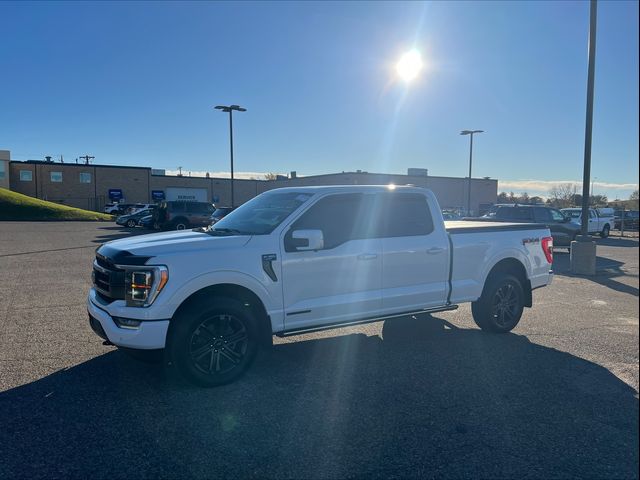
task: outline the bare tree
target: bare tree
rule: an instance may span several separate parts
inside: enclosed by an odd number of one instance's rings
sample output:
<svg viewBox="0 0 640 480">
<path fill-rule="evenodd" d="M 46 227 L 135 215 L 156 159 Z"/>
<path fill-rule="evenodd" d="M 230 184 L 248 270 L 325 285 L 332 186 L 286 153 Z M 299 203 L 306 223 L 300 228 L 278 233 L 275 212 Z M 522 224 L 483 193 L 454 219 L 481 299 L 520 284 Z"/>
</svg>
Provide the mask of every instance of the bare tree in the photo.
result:
<svg viewBox="0 0 640 480">
<path fill-rule="evenodd" d="M 629 200 L 630 208 L 634 210 L 638 210 L 639 206 L 639 191 L 637 188 L 636 190 L 632 192 L 629 198 Z"/>
<path fill-rule="evenodd" d="M 270 172 L 264 175 L 264 179 L 267 180 L 276 180 L 278 174 Z"/>
<path fill-rule="evenodd" d="M 549 191 L 549 200 L 552 205 L 558 208 L 565 208 L 573 206 L 575 202 L 578 189 L 577 184 L 568 183 L 562 184 L 552 187 Z"/>
</svg>

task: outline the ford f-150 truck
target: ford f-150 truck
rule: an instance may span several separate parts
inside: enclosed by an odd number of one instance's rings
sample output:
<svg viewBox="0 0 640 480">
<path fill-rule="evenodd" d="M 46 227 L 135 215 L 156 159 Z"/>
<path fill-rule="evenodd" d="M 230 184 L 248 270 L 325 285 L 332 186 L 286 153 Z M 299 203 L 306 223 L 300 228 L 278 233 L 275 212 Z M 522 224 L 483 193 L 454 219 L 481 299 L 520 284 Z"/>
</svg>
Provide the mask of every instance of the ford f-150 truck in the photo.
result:
<svg viewBox="0 0 640 480">
<path fill-rule="evenodd" d="M 472 302 L 472 316 L 479 327 L 488 332 L 510 332 L 518 323 L 525 307 L 532 307 L 532 290 L 550 284 L 553 241 L 548 228 L 542 225 L 462 221 L 444 222 L 434 194 L 419 187 L 370 186 L 281 188 L 260 194 L 211 227 L 177 232 L 146 235 L 109 242 L 98 248 L 93 266 L 93 284 L 87 302 L 91 328 L 108 343 L 136 353 L 160 351 L 188 380 L 206 387 L 230 382 L 242 374 L 251 363 L 259 346 L 271 344 L 273 335 L 283 336 L 384 319 L 414 313 L 454 310 L 461 302 Z"/>
<path fill-rule="evenodd" d="M 614 216 L 612 211 L 600 210 L 593 208 L 589 208 L 588 215 L 588 234 L 598 234 L 603 238 L 607 238 L 614 225 Z M 563 214 L 569 217 L 574 224 L 581 225 L 582 208 L 566 208 L 561 210 Z"/>
</svg>

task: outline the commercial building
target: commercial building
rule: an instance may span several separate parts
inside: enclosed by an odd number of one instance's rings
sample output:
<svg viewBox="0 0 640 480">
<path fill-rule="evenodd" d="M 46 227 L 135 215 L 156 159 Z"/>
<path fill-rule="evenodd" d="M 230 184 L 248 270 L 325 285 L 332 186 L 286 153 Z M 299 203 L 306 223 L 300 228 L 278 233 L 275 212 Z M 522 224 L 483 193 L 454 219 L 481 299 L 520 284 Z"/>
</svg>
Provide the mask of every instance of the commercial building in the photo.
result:
<svg viewBox="0 0 640 480">
<path fill-rule="evenodd" d="M 9 151 L 0 150 L 0 186 L 37 198 L 90 210 L 101 210 L 106 203 L 117 201 L 128 203 L 149 203 L 163 199 L 204 199 L 218 205 L 231 205 L 231 182 L 229 178 L 197 177 L 168 175 L 162 170 L 154 170 L 148 167 L 66 163 L 30 160 L 24 161 L 11 161 Z M 279 176 L 273 180 L 249 179 L 234 179 L 234 194 L 236 204 L 241 204 L 261 193 L 270 189 L 293 186 L 332 185 L 362 185 L 409 184 L 429 188 L 434 192 L 443 208 L 465 210 L 468 182 L 467 178 L 428 176 L 426 169 L 409 169 L 410 175 L 370 173 L 361 171 L 298 177 L 294 171 L 288 176 Z M 473 178 L 471 182 L 471 208 L 473 213 L 481 213 L 497 200 L 497 180 L 486 178 Z"/>
</svg>

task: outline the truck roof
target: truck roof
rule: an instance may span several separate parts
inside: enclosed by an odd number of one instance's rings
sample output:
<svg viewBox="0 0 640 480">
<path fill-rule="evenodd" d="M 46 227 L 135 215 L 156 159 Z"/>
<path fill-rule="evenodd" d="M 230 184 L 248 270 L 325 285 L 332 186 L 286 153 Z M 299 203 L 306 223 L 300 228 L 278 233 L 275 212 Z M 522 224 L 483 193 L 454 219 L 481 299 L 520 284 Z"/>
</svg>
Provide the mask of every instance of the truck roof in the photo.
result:
<svg viewBox="0 0 640 480">
<path fill-rule="evenodd" d="M 276 189 L 279 192 L 296 192 L 317 193 L 342 192 L 346 190 L 356 192 L 376 192 L 401 190 L 406 191 L 424 192 L 426 188 L 410 185 L 397 185 L 390 184 L 386 185 L 340 185 L 318 186 L 285 187 Z M 275 189 L 268 191 L 275 191 Z"/>
</svg>

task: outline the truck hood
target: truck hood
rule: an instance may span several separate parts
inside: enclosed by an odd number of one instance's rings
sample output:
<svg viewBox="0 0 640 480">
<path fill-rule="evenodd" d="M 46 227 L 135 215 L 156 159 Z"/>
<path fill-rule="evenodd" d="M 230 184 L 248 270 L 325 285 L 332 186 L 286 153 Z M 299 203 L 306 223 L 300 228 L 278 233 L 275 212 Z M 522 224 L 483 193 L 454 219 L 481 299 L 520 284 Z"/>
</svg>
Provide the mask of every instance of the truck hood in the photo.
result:
<svg viewBox="0 0 640 480">
<path fill-rule="evenodd" d="M 252 238 L 248 235 L 238 236 L 213 236 L 203 232 L 186 230 L 182 231 L 142 235 L 113 241 L 104 244 L 97 250 L 98 254 L 108 258 L 113 264 L 144 264 L 148 258 L 169 256 L 178 253 L 182 254 L 199 250 L 226 249 L 242 247 Z"/>
</svg>

